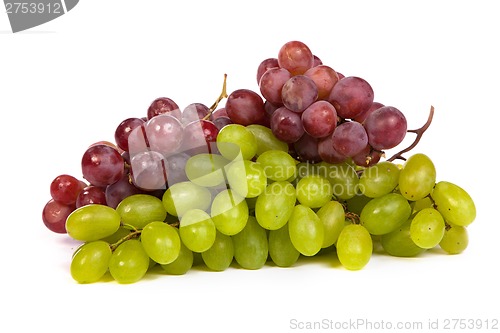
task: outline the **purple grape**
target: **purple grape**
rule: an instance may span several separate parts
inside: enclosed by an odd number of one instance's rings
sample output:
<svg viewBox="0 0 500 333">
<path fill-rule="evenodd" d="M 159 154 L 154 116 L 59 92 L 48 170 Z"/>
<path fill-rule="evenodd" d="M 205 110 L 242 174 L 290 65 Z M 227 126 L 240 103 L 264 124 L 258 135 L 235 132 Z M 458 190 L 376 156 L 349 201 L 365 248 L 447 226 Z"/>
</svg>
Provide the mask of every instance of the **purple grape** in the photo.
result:
<svg viewBox="0 0 500 333">
<path fill-rule="evenodd" d="M 403 113 L 396 108 L 391 106 L 385 106 L 376 110 L 369 115 L 364 122 L 364 126 L 368 135 L 368 142 L 376 150 L 381 150 L 393 148 L 403 141 L 407 131 L 407 121 Z"/>
<path fill-rule="evenodd" d="M 77 198 L 76 203 L 76 208 L 78 208 L 90 204 L 96 204 L 107 205 L 105 191 L 103 188 L 91 185 L 82 189 Z"/>
<path fill-rule="evenodd" d="M 319 162 L 322 160 L 319 154 L 318 149 L 318 139 L 311 136 L 304 132 L 304 135 L 297 141 L 293 145 L 296 153 L 300 161 L 308 162 L 313 163 Z"/>
<path fill-rule="evenodd" d="M 332 144 L 334 149 L 341 154 L 347 157 L 351 157 L 359 153 L 367 146 L 368 142 L 368 137 L 364 127 L 360 123 L 352 121 L 348 121 L 341 124 L 337 126 L 332 135 Z"/>
<path fill-rule="evenodd" d="M 82 158 L 81 164 L 82 168 L 83 177 L 92 185 L 103 187 L 114 183 L 122 177 L 125 171 L 125 163 L 123 158 L 117 150 L 107 145 L 101 144 L 97 145 L 94 145 L 87 149 Z"/>
<path fill-rule="evenodd" d="M 129 146 L 128 139 L 130 134 L 135 128 L 139 127 L 145 123 L 143 119 L 137 118 L 128 118 L 119 124 L 115 131 L 115 141 L 118 147 L 124 151 L 129 151 Z"/>
<path fill-rule="evenodd" d="M 259 84 L 262 76 L 266 71 L 272 68 L 276 68 L 279 67 L 278 60 L 277 58 L 270 58 L 263 60 L 259 65 L 257 71 L 257 77 L 256 75 L 257 80 L 257 84 Z"/>
<path fill-rule="evenodd" d="M 336 126 L 337 122 L 337 114 L 335 109 L 333 105 L 326 101 L 317 101 L 311 105 L 302 113 L 301 118 L 304 128 L 305 132 L 311 136 L 315 138 L 322 138 L 328 136 L 332 134 Z"/>
<path fill-rule="evenodd" d="M 179 120 L 181 118 L 181 114 L 180 110 L 178 106 L 172 99 L 165 97 L 161 97 L 154 100 L 149 107 L 147 113 L 147 119 L 149 120 L 158 115 L 163 114 L 170 114 Z"/>
<path fill-rule="evenodd" d="M 345 119 L 353 119 L 358 115 L 368 110 L 373 103 L 374 93 L 372 88 L 367 81 L 358 77 L 350 76 L 352 77 L 345 77 L 337 82 L 333 88 L 329 97 L 329 101 L 333 104 L 337 111 L 337 115 Z"/>
<path fill-rule="evenodd" d="M 144 151 L 131 157 L 131 170 L 130 168 L 132 183 L 141 190 L 152 191 L 166 188 L 167 178 L 166 170 L 164 161 L 164 157 L 161 153 L 154 151 Z"/>
<path fill-rule="evenodd" d="M 183 127 L 180 121 L 176 118 L 168 114 L 161 114 L 149 120 L 145 125 L 145 130 L 147 138 L 149 142 L 149 146 L 151 150 L 159 152 L 165 155 L 168 155 L 177 152 L 181 146 L 183 133 Z"/>
<path fill-rule="evenodd" d="M 245 89 L 239 89 L 234 91 L 228 96 L 225 106 L 227 114 L 233 123 L 245 126 L 252 124 L 258 124 L 264 121 L 265 116 L 264 103 L 262 99 L 258 94 L 251 90 Z"/>
<path fill-rule="evenodd" d="M 290 110 L 285 107 L 281 107 L 274 111 L 270 119 L 270 127 L 273 133 L 278 139 L 287 143 L 293 143 L 297 141 L 301 138 L 304 133 L 304 130 L 300 114 L 297 113 Z"/>
<path fill-rule="evenodd" d="M 278 53 L 278 62 L 280 67 L 286 69 L 293 75 L 299 75 L 303 74 L 314 65 L 314 56 L 308 46 L 302 42 L 298 41 L 290 41 L 283 45 L 280 49 Z"/>
<path fill-rule="evenodd" d="M 144 192 L 132 184 L 129 174 L 125 174 L 119 181 L 106 187 L 105 192 L 105 199 L 108 206 L 112 208 L 116 208 L 121 201 L 127 197 L 136 194 L 144 193 Z"/>
<path fill-rule="evenodd" d="M 328 100 L 332 89 L 339 80 L 337 73 L 331 67 L 324 65 L 320 65 L 311 68 L 304 73 L 304 75 L 312 79 L 316 85 L 318 89 L 318 100 Z"/>
<path fill-rule="evenodd" d="M 297 75 L 292 77 L 283 85 L 282 92 L 282 99 L 283 105 L 292 111 L 299 113 L 303 112 L 304 110 L 317 100 L 318 96 L 318 89 L 315 84 L 313 80 L 306 76 L 302 75 Z"/>
<path fill-rule="evenodd" d="M 332 164 L 336 164 L 341 163 L 347 160 L 347 157 L 341 154 L 334 149 L 332 142 L 332 135 L 326 137 L 319 140 L 318 143 L 318 154 L 324 162 Z"/>
<path fill-rule="evenodd" d="M 259 84 L 260 91 L 263 97 L 269 102 L 276 106 L 280 106 L 283 105 L 282 96 L 282 90 L 284 85 L 291 77 L 290 72 L 283 68 L 272 68 L 267 71 L 263 74 Z"/>
</svg>

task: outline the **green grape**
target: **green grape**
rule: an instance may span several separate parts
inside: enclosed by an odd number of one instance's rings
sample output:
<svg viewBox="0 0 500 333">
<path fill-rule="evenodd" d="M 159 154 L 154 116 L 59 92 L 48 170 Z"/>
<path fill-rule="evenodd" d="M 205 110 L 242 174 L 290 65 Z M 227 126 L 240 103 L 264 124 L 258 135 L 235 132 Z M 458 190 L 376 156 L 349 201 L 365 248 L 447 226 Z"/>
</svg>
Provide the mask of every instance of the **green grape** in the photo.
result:
<svg viewBox="0 0 500 333">
<path fill-rule="evenodd" d="M 255 216 L 259 224 L 264 228 L 270 230 L 275 230 L 280 228 L 286 224 L 292 214 L 296 201 L 296 191 L 292 184 L 286 181 L 279 181 L 269 184 L 263 193 L 257 198 L 255 206 Z"/>
<path fill-rule="evenodd" d="M 474 202 L 468 193 L 462 188 L 452 183 L 444 181 L 441 181 L 436 184 L 431 194 L 432 199 L 433 199 L 438 211 L 441 213 L 446 221 L 452 224 L 460 226 L 467 226 L 475 220 L 476 214 L 476 208 Z"/>
<path fill-rule="evenodd" d="M 359 183 L 359 178 L 354 167 L 347 163 L 334 164 L 330 164 L 325 162 L 319 162 L 319 173 L 328 180 L 329 180 L 332 185 L 333 189 L 333 195 L 337 198 L 343 200 L 347 200 L 354 197 L 358 193 Z"/>
<path fill-rule="evenodd" d="M 361 225 L 353 224 L 349 224 L 343 228 L 338 238 L 336 245 L 337 253 L 339 260 L 344 267 L 349 270 L 359 270 L 366 266 L 370 259 L 373 251 L 373 244 L 371 235 L 366 228 Z"/>
<path fill-rule="evenodd" d="M 346 201 L 347 211 L 351 212 L 355 214 L 360 215 L 362 210 L 367 203 L 373 199 L 361 194 L 358 193 L 353 197 L 347 200 Z"/>
<path fill-rule="evenodd" d="M 193 252 L 189 249 L 181 242 L 180 245 L 180 249 L 179 254 L 175 260 L 170 263 L 166 264 L 161 264 L 162 269 L 168 274 L 175 275 L 181 275 L 185 274 L 192 268 L 194 259 Z M 175 228 L 176 233 L 178 233 L 177 229 Z"/>
<path fill-rule="evenodd" d="M 257 124 L 252 124 L 245 127 L 250 130 L 256 139 L 257 143 L 257 147 L 256 156 L 260 155 L 264 152 L 270 150 L 280 150 L 288 153 L 288 144 L 276 138 L 273 133 L 271 129 L 265 126 Z"/>
<path fill-rule="evenodd" d="M 80 283 L 91 283 L 96 282 L 102 278 L 107 271 L 112 252 L 108 242 L 98 240 L 83 244 L 75 253 L 72 259 L 70 270 L 73 279 Z"/>
<path fill-rule="evenodd" d="M 339 235 L 345 224 L 345 212 L 343 206 L 339 202 L 335 201 L 329 201 L 318 210 L 317 214 L 324 227 L 324 237 L 322 245 L 322 248 L 326 248 L 336 243 Z"/>
<path fill-rule="evenodd" d="M 127 224 L 139 229 L 144 228 L 149 222 L 158 221 L 164 221 L 167 215 L 165 208 L 161 200 L 154 196 L 146 194 L 134 194 L 123 199 L 118 205 L 116 209 L 120 216 L 123 224 Z"/>
<path fill-rule="evenodd" d="M 230 164 L 227 169 L 227 178 L 229 186 L 236 193 L 243 197 L 250 198 L 257 197 L 263 192 L 267 185 L 267 178 L 263 168 L 259 163 L 247 160 L 240 160 Z"/>
<path fill-rule="evenodd" d="M 410 235 L 415 244 L 422 248 L 427 249 L 433 248 L 439 244 L 443 237 L 445 232 L 445 223 L 441 214 L 435 208 L 424 208 L 413 217 L 410 228 Z"/>
<path fill-rule="evenodd" d="M 117 231 L 120 226 L 120 216 L 116 210 L 108 206 L 97 204 L 89 204 L 76 209 L 68 217 L 66 221 L 66 229 L 69 236 L 76 240 L 85 241 L 95 241 L 112 235 Z"/>
<path fill-rule="evenodd" d="M 268 150 L 257 157 L 257 162 L 262 166 L 267 177 L 268 178 L 274 181 L 284 181 L 288 180 L 294 176 L 297 170 L 296 165 L 296 161 L 286 152 L 279 150 Z"/>
<path fill-rule="evenodd" d="M 229 236 L 217 231 L 216 238 L 214 243 L 211 248 L 206 251 L 201 253 L 203 261 L 210 270 L 217 271 L 223 271 L 228 268 L 231 264 L 233 260 L 234 256 L 234 250 L 233 239 Z"/>
<path fill-rule="evenodd" d="M 432 200 L 429 196 L 427 196 L 423 198 L 415 201 L 412 201 L 410 204 L 412 208 L 412 212 L 415 213 L 425 208 L 432 208 L 434 204 Z"/>
<path fill-rule="evenodd" d="M 131 233 L 131 230 L 128 228 L 121 226 L 120 226 L 116 232 L 109 236 L 100 239 L 110 244 L 113 244 L 119 241 Z"/>
<path fill-rule="evenodd" d="M 387 161 L 383 161 L 365 169 L 359 179 L 359 184 L 362 194 L 371 198 L 379 197 L 385 194 L 392 192 L 398 184 L 400 171 L 396 165 Z"/>
<path fill-rule="evenodd" d="M 216 235 L 216 229 L 214 223 L 210 217 L 205 211 L 198 209 L 192 209 L 185 213 L 180 220 L 180 229 L 179 227 L 181 241 L 185 244 L 188 249 L 195 252 L 203 252 L 209 249 L 214 243 Z"/>
<path fill-rule="evenodd" d="M 245 269 L 258 269 L 264 266 L 268 257 L 268 243 L 266 231 L 261 227 L 253 216 L 249 216 L 246 226 L 240 233 L 232 236 L 234 249 L 234 258 L 239 265 Z"/>
<path fill-rule="evenodd" d="M 381 244 L 384 250 L 389 254 L 393 256 L 402 257 L 414 257 L 426 250 L 416 245 L 411 238 L 410 233 L 410 228 L 412 219 L 408 219 L 406 222 L 397 229 L 387 234 L 381 235 Z"/>
<path fill-rule="evenodd" d="M 428 156 L 420 153 L 409 157 L 405 163 L 399 177 L 399 189 L 402 195 L 408 200 L 415 201 L 423 198 L 429 194 L 434 186 L 436 181 L 436 170 L 434 165 Z"/>
<path fill-rule="evenodd" d="M 299 204 L 294 207 L 288 223 L 290 239 L 296 249 L 302 254 L 306 256 L 312 256 L 318 253 L 322 246 L 324 238 L 324 229 L 323 224 L 315 212 L 310 207 Z"/>
<path fill-rule="evenodd" d="M 111 256 L 109 263 L 109 270 L 113 278 L 119 283 L 133 283 L 139 281 L 146 273 L 150 264 L 150 259 L 139 240 L 135 239 L 129 239 L 120 244 L 115 250 Z"/>
<path fill-rule="evenodd" d="M 313 208 L 318 208 L 322 206 L 331 200 L 333 195 L 333 191 L 331 183 L 325 178 L 321 176 L 317 175 L 309 175 L 299 180 L 296 186 L 296 192 L 297 200 L 303 205 Z"/>
<path fill-rule="evenodd" d="M 446 226 L 444 236 L 439 244 L 441 248 L 449 254 L 458 254 L 462 252 L 467 248 L 468 244 L 468 233 L 467 228 L 463 226 L 451 225 Z"/>
<path fill-rule="evenodd" d="M 373 235 L 381 235 L 386 234 L 395 230 L 403 224 L 410 216 L 411 212 L 411 208 L 407 200 L 401 195 L 397 193 L 389 193 L 380 197 L 374 198 L 364 206 L 360 215 L 360 220 L 363 226 Z"/>
<path fill-rule="evenodd" d="M 149 222 L 143 229 L 141 235 L 141 241 L 145 251 L 151 259 L 160 264 L 167 264 L 173 262 L 179 255 L 181 244 L 177 229 L 163 222 Z"/>
<path fill-rule="evenodd" d="M 243 159 L 248 160 L 252 159 L 255 155 L 257 151 L 257 141 L 251 130 L 248 130 L 245 126 L 238 124 L 230 124 L 223 127 L 219 132 L 216 139 L 217 147 L 221 155 L 230 160 L 233 160 L 239 156 Z"/>
<path fill-rule="evenodd" d="M 247 222 L 249 214 L 249 211 L 246 199 L 229 189 L 219 192 L 215 197 L 211 206 L 211 218 L 217 230 L 227 235 L 233 235 L 241 231 L 245 226 Z"/>
<path fill-rule="evenodd" d="M 286 224 L 279 229 L 275 230 L 270 230 L 268 238 L 269 254 L 271 259 L 277 266 L 284 267 L 290 267 L 299 259 L 300 253 L 293 245 L 290 238 L 288 224 Z"/>
<path fill-rule="evenodd" d="M 297 171 L 296 172 L 296 176 L 297 182 L 306 176 L 311 175 L 320 175 L 321 163 L 320 163 L 299 162 L 296 166 Z"/>
<path fill-rule="evenodd" d="M 224 167 L 231 161 L 218 154 L 201 153 L 190 157 L 186 162 L 185 171 L 189 180 L 198 185 L 206 187 L 217 187 L 225 184 L 225 178 Z"/>
<path fill-rule="evenodd" d="M 168 214 L 176 216 L 181 216 L 188 210 L 196 208 L 203 210 L 207 210 L 209 207 L 212 199 L 210 191 L 206 188 L 189 181 L 182 182 L 179 182 L 172 185 L 166 190 L 162 198 L 163 204 Z"/>
</svg>

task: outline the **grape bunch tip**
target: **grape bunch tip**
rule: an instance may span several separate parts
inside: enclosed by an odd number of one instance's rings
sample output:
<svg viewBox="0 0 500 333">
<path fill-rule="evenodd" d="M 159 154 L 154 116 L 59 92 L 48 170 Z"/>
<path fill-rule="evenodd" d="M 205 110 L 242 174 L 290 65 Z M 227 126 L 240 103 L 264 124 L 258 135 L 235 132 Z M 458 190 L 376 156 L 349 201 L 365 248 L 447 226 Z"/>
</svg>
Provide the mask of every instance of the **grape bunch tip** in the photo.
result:
<svg viewBox="0 0 500 333">
<path fill-rule="evenodd" d="M 68 236 L 81 243 L 73 255 L 70 267 L 71 276 L 78 283 L 100 282 L 107 273 L 118 283 L 135 283 L 152 271 L 175 275 L 186 274 L 195 265 L 205 265 L 209 270 L 224 271 L 232 265 L 254 270 L 267 264 L 282 267 L 292 267 L 300 257 L 312 257 L 330 250 L 327 255 L 337 258 L 346 270 L 360 270 L 370 262 L 375 244 L 379 243 L 387 256 L 414 257 L 438 246 L 443 253 L 458 254 L 465 250 L 469 241 L 467 227 L 476 219 L 475 203 L 466 190 L 451 182 L 437 179 L 435 166 L 430 157 L 421 153 L 403 156 L 415 147 L 432 122 L 434 111 L 432 105 L 426 123 L 418 129 L 409 130 L 404 114 L 397 108 L 374 100 L 374 90 L 366 80 L 357 76 L 346 76 L 326 64 L 301 41 L 289 41 L 281 47 L 275 57 L 263 59 L 257 67 L 258 91 L 242 88 L 228 94 L 225 73 L 221 94 L 210 107 L 202 103 L 193 103 L 182 109 L 169 97 L 158 97 L 148 105 L 144 116 L 125 119 L 115 128 L 114 141 L 99 141 L 89 146 L 81 158 L 82 177 L 60 174 L 50 183 L 50 199 L 43 208 L 42 221 L 50 231 Z M 385 151 L 400 146 L 407 133 L 417 134 L 412 144 L 385 160 Z"/>
</svg>

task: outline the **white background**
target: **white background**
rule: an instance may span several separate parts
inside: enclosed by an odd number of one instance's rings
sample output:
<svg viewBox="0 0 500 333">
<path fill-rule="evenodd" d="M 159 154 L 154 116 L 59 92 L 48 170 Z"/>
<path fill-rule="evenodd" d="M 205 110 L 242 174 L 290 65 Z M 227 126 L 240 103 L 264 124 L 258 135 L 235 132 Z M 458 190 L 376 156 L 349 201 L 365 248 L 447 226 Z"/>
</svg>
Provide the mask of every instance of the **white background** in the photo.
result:
<svg viewBox="0 0 500 333">
<path fill-rule="evenodd" d="M 308 322 L 326 320 L 345 322 L 363 319 L 376 323 L 421 322 L 426 332 L 429 320 L 457 318 L 499 320 L 499 231 L 497 189 L 499 62 L 498 34 L 500 26 L 494 1 L 179 1 L 82 1 L 65 16 L 22 33 L 11 34 L 7 15 L 0 11 L 0 111 L 2 116 L 0 173 L 2 197 L 0 256 L 0 324 L 10 332 L 124 332 L 153 330 L 157 332 L 286 332 L 297 331 L 290 321 Z M 131 285 L 120 285 L 112 281 L 80 286 L 69 275 L 69 261 L 77 243 L 47 230 L 41 220 L 41 210 L 49 198 L 49 185 L 54 177 L 65 172 L 80 177 L 80 158 L 87 146 L 99 140 L 113 140 L 115 127 L 125 118 L 145 116 L 149 103 L 158 96 L 169 96 L 182 107 L 193 102 L 213 103 L 220 91 L 224 72 L 228 74 L 228 91 L 243 88 L 257 90 L 255 75 L 260 60 L 276 56 L 280 46 L 290 40 L 303 40 L 324 62 L 343 74 L 361 76 L 371 83 L 377 101 L 398 107 L 407 116 L 410 129 L 422 126 L 432 104 L 436 109 L 435 120 L 414 152 L 423 152 L 434 160 L 439 180 L 453 181 L 468 190 L 477 203 L 477 219 L 469 228 L 470 246 L 462 255 L 448 256 L 437 250 L 415 259 L 398 259 L 376 254 L 363 271 L 351 272 L 340 267 L 338 261 L 326 257 L 301 261 L 296 267 L 284 269 L 268 266 L 254 272 L 235 268 L 219 273 L 196 269 L 181 277 L 156 275 Z"/>
</svg>

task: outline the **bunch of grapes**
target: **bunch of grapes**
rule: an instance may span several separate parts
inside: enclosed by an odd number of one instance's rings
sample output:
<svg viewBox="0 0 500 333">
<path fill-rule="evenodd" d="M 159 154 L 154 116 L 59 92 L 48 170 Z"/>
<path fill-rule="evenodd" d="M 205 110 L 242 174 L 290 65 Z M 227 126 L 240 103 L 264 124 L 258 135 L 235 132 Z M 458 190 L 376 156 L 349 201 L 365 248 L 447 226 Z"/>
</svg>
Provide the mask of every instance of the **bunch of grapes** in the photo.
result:
<svg viewBox="0 0 500 333">
<path fill-rule="evenodd" d="M 246 269 L 257 269 L 269 263 L 282 267 L 293 266 L 300 257 L 311 257 L 330 249 L 346 269 L 357 270 L 368 264 L 377 241 L 388 255 L 411 257 L 438 246 L 448 253 L 461 253 L 468 245 L 467 226 L 474 221 L 476 213 L 474 202 L 468 193 L 456 184 L 437 180 L 435 166 L 429 157 L 423 154 L 412 155 L 402 164 L 393 163 L 396 158 L 404 159 L 400 153 L 385 161 L 380 161 L 384 151 L 400 144 L 407 131 L 406 119 L 397 108 L 373 102 L 373 90 L 365 80 L 357 77 L 344 77 L 320 61 L 304 43 L 295 41 L 284 44 L 276 58 L 265 59 L 258 67 L 257 78 L 262 96 L 252 90 L 240 89 L 226 95 L 225 80 L 221 95 L 211 107 L 196 102 L 181 110 L 173 100 L 164 97 L 154 100 L 148 108 L 146 117 L 126 119 L 115 128 L 115 143 L 101 141 L 91 145 L 83 154 L 81 162 L 83 181 L 70 175 L 59 175 L 50 185 L 51 198 L 43 209 L 42 218 L 47 228 L 58 233 L 66 233 L 83 244 L 74 253 L 70 269 L 73 278 L 80 283 L 98 282 L 107 272 L 119 283 L 134 283 L 159 265 L 167 274 L 185 274 L 199 260 L 211 270 L 222 271 L 234 264 Z M 431 116 L 427 124 L 416 132 L 421 135 L 430 123 Z M 227 96 L 225 107 L 218 108 L 219 102 Z"/>
</svg>

